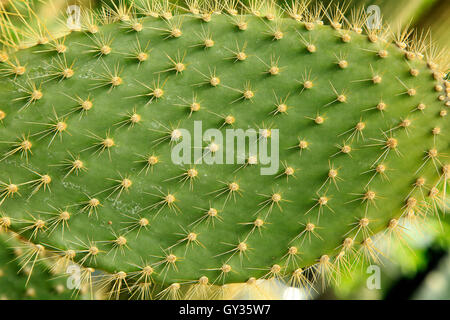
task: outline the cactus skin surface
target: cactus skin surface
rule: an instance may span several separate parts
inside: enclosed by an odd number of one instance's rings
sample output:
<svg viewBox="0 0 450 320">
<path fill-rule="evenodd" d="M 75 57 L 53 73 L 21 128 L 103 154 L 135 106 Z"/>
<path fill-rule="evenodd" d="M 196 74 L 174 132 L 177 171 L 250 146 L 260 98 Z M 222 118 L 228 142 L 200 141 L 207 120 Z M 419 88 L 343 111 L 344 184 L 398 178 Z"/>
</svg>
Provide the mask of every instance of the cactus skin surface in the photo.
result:
<svg viewBox="0 0 450 320">
<path fill-rule="evenodd" d="M 74 249 L 79 265 L 105 271 L 114 297 L 128 291 L 146 299 L 154 286 L 156 298 L 178 298 L 180 286 L 198 282 L 196 289 L 235 283 L 253 283 L 254 279 L 285 279 L 292 285 L 302 286 L 315 279 L 337 281 L 357 263 L 376 263 L 382 253 L 377 248 L 376 234 L 395 239 L 402 238 L 403 223 L 422 223 L 430 217 L 437 217 L 448 187 L 449 163 L 448 81 L 418 53 L 384 41 L 381 35 L 375 43 L 359 32 L 286 18 L 273 21 L 250 14 L 239 16 L 214 13 L 208 23 L 203 15 L 178 14 L 168 20 L 150 17 L 139 18 L 143 30 L 135 31 L 133 19 L 101 25 L 97 33 L 73 32 L 65 37 L 63 54 L 52 49 L 55 40 L 8 53 L 8 60 L 0 64 L 0 107 L 3 116 L 0 127 L 0 217 L 11 219 L 8 227 L 33 242 L 61 254 Z M 203 129 L 261 129 L 259 139 L 278 128 L 280 169 L 273 175 L 260 175 L 260 163 L 173 165 L 171 158 L 177 128 L 194 132 L 194 121 L 202 121 Z M 200 146 L 208 153 L 209 141 Z"/>
</svg>

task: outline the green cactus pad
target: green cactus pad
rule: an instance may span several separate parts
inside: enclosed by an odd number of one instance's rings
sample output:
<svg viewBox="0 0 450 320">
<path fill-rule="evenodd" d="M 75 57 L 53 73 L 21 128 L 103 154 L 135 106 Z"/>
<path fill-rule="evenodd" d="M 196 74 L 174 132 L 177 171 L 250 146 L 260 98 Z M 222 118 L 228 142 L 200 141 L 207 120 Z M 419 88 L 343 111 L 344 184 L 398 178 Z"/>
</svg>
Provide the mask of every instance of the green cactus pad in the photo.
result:
<svg viewBox="0 0 450 320">
<path fill-rule="evenodd" d="M 397 44 L 390 43 L 383 32 L 360 33 L 362 25 L 326 26 L 314 20 L 314 11 L 306 11 L 301 21 L 284 17 L 274 18 L 267 13 L 235 15 L 229 13 L 177 14 L 170 19 L 121 15 L 116 9 L 115 22 L 98 27 L 98 33 L 74 31 L 64 38 L 8 53 L 8 60 L 0 64 L 0 108 L 3 112 L 0 134 L 0 209 L 11 222 L 9 227 L 32 241 L 63 255 L 68 249 L 77 252 L 73 260 L 86 267 L 104 270 L 115 294 L 131 291 L 135 297 L 148 294 L 155 287 L 155 297 L 177 297 L 180 285 L 196 283 L 209 289 L 208 284 L 253 283 L 255 279 L 285 279 L 298 286 L 321 277 L 327 281 L 336 280 L 359 262 L 378 262 L 379 255 L 376 234 L 401 239 L 404 229 L 402 223 L 419 222 L 436 215 L 445 197 L 448 175 L 448 82 L 443 80 L 431 55 L 422 55 L 417 45 L 404 48 L 402 39 L 396 38 Z M 275 174 L 262 175 L 260 160 L 249 153 L 236 155 L 244 164 L 173 163 L 171 153 L 187 129 L 193 137 L 195 122 L 200 120 L 203 130 L 217 128 L 225 135 L 226 129 L 257 129 L 259 141 L 267 139 L 270 146 L 277 142 L 273 133 L 279 130 L 279 167 Z M 192 146 L 192 154 L 200 150 L 205 157 L 225 149 L 216 136 L 214 141 Z"/>
</svg>

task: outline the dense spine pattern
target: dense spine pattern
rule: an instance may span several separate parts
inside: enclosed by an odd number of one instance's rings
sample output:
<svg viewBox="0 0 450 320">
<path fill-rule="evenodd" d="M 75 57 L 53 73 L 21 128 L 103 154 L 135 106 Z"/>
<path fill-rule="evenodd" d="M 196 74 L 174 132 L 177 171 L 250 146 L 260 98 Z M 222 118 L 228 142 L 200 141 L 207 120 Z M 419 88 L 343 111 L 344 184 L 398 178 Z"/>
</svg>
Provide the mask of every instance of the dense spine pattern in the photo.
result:
<svg viewBox="0 0 450 320">
<path fill-rule="evenodd" d="M 324 283 L 337 280 L 359 263 L 377 263 L 380 255 L 375 234 L 402 240 L 405 231 L 404 222 L 421 224 L 430 217 L 440 218 L 438 211 L 444 212 L 449 172 L 448 105 L 449 85 L 438 68 L 436 50 L 421 51 L 426 43 L 407 44 L 405 32 L 391 35 L 384 31 L 361 33 L 366 21 L 362 15 L 350 22 L 340 14 L 296 2 L 283 13 L 270 2 L 254 2 L 242 15 L 230 0 L 224 8 L 202 7 L 192 2 L 188 13 L 174 13 L 166 2 L 144 1 L 135 7 L 117 6 L 99 16 L 84 11 L 82 29 L 57 39 L 43 29 L 35 34 L 34 43 L 14 52 L 6 45 L 0 59 L 0 122 L 0 227 L 16 231 L 34 243 L 63 256 L 70 252 L 73 260 L 89 270 L 98 268 L 109 273 L 100 281 L 111 288 L 111 298 L 128 291 L 133 297 L 149 298 L 154 287 L 156 298 L 179 298 L 184 285 L 192 285 L 185 297 L 220 297 L 229 283 L 255 284 L 258 279 L 284 279 L 295 286 L 307 286 L 320 277 Z M 260 175 L 261 164 L 255 154 L 238 154 L 244 164 L 210 164 L 174 165 L 171 159 L 172 148 L 183 139 L 182 128 L 194 132 L 194 123 L 200 120 L 204 129 L 259 129 L 258 139 L 271 140 L 272 129 L 279 129 L 279 171 L 273 175 Z M 226 147 L 216 138 L 191 147 L 201 149 L 204 158 Z M 7 29 L 9 17 L 3 13 L 2 28 Z M 319 22 L 325 14 L 332 26 Z"/>
</svg>

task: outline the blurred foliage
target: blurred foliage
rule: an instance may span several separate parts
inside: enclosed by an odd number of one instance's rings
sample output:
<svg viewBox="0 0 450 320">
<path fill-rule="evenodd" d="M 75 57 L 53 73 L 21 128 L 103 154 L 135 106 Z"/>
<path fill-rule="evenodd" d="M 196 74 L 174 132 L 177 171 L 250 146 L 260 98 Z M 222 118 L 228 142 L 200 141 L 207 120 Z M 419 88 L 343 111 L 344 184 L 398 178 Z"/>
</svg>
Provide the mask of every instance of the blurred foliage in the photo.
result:
<svg viewBox="0 0 450 320">
<path fill-rule="evenodd" d="M 344 278 L 340 285 L 331 287 L 322 297 L 328 299 L 437 299 L 450 300 L 450 213 L 441 212 L 439 219 L 434 219 L 420 230 L 412 226 L 408 227 L 401 236 L 407 242 L 396 241 L 379 243 L 380 250 L 391 257 L 395 257 L 395 261 L 385 258 L 381 259 L 382 264 L 380 265 L 381 275 L 380 289 L 369 289 L 366 282 L 371 274 L 364 272 L 358 273 L 352 278 Z"/>
<path fill-rule="evenodd" d="M 349 12 L 352 8 L 367 7 L 373 5 L 379 5 L 384 21 L 396 28 L 409 25 L 424 30 L 431 30 L 436 41 L 442 45 L 446 45 L 449 37 L 450 23 L 448 16 L 450 12 L 450 6 L 448 0 L 348 0 L 320 0 L 326 6 L 333 6 L 337 4 L 341 7 L 347 7 Z M 94 8 L 98 8 L 105 5 L 110 6 L 114 3 L 125 3 L 138 2 L 141 0 L 54 0 L 50 1 L 34 0 L 24 0 L 21 5 L 17 0 L 18 6 L 25 7 L 25 3 L 29 3 L 43 20 L 50 20 L 55 18 L 55 13 L 63 11 L 68 5 L 75 4 L 79 4 Z M 170 2 L 181 5 L 185 5 L 185 0 L 170 0 Z M 289 3 L 293 0 L 275 0 L 282 7 L 286 2 Z M 0 2 L 7 4 L 13 0 L 0 0 Z M 250 0 L 242 0 L 242 3 L 248 4 Z"/>
</svg>

